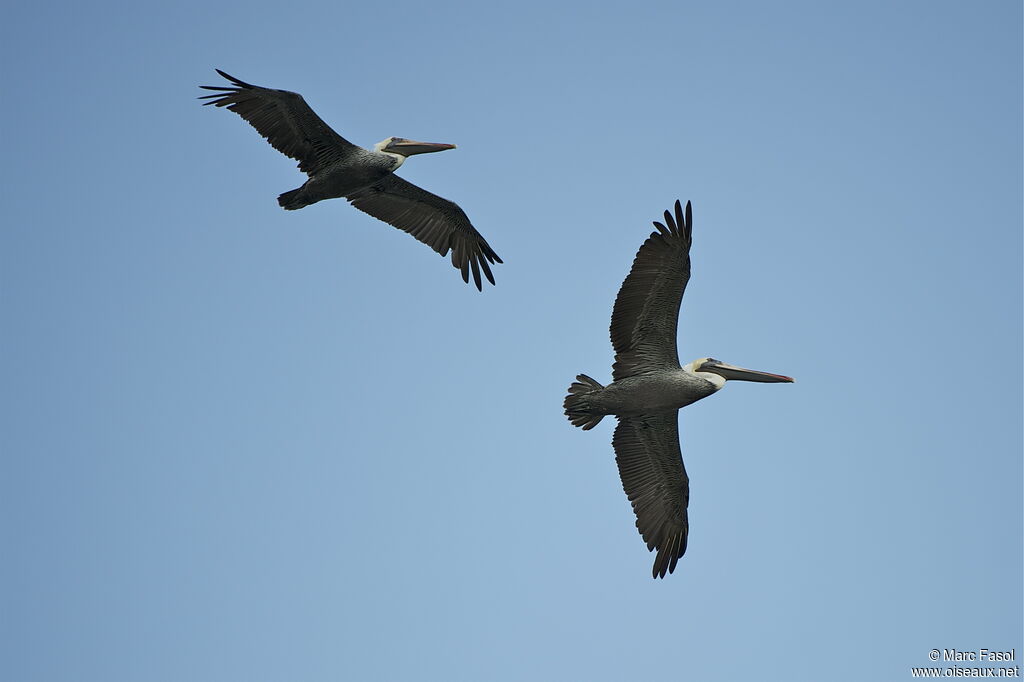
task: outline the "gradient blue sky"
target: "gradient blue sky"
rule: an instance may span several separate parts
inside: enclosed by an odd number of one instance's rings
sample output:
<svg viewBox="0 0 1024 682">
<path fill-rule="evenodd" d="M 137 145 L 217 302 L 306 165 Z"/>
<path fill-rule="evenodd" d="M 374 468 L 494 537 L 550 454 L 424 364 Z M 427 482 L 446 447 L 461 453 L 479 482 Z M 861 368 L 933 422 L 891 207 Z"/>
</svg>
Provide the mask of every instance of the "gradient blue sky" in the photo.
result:
<svg viewBox="0 0 1024 682">
<path fill-rule="evenodd" d="M 623 3 L 267 3 L 19 3 L 7 8 L 0 30 L 4 93 L 3 227 L 0 231 L 0 540 L 0 679 L 21 681 L 494 680 L 904 680 L 938 648 L 1024 650 L 1022 630 L 1022 5 L 1014 1 Z M 677 198 L 694 201 L 694 273 L 680 316 L 680 357 L 706 356 L 796 377 L 796 385 L 737 384 L 681 413 L 682 450 L 691 479 L 690 548 L 673 575 L 656 582 L 613 463 L 610 422 L 582 433 L 564 419 L 560 401 L 578 371 L 608 381 L 612 356 L 607 330 L 614 296 L 651 224 Z M 274 200 L 303 176 L 235 115 L 198 104 L 199 84 L 218 84 L 214 66 L 254 83 L 298 91 L 340 134 L 365 147 L 390 135 L 457 143 L 458 150 L 411 159 L 399 174 L 459 203 L 505 261 L 481 295 L 424 245 L 336 200 L 286 214 Z"/>
</svg>

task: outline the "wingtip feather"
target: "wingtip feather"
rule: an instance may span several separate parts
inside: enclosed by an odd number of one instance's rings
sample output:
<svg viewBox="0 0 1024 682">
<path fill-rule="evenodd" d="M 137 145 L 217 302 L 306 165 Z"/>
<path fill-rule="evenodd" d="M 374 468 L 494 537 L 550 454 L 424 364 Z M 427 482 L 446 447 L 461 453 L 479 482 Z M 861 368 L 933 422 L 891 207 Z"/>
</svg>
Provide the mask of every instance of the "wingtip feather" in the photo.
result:
<svg viewBox="0 0 1024 682">
<path fill-rule="evenodd" d="M 479 291 L 482 291 L 482 286 L 480 274 L 480 269 L 476 258 L 470 258 L 470 263 L 472 270 L 474 282 Z"/>
<path fill-rule="evenodd" d="M 234 77 L 227 73 L 222 70 L 215 68 L 216 72 L 223 77 L 233 83 L 239 87 L 247 89 L 253 89 L 256 87 L 235 77 Z"/>
<path fill-rule="evenodd" d="M 486 260 L 480 259 L 480 264 L 484 274 L 487 279 L 492 285 L 496 285 L 493 275 L 489 266 Z"/>
</svg>

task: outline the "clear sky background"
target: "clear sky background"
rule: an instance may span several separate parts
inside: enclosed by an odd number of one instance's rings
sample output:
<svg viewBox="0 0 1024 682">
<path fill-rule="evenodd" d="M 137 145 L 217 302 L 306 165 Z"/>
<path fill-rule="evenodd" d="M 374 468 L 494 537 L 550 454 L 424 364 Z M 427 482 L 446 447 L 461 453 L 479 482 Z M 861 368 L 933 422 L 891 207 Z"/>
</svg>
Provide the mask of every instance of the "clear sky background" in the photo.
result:
<svg viewBox="0 0 1024 682">
<path fill-rule="evenodd" d="M 903 680 L 937 648 L 1015 650 L 1022 665 L 1022 9 L 1019 1 L 558 3 L 256 3 L 13 3 L 0 26 L 4 146 L 0 243 L 0 541 L 0 679 L 17 681 L 512 680 Z M 704 356 L 797 378 L 794 385 L 735 384 L 680 413 L 682 447 L 691 482 L 689 550 L 672 576 L 657 582 L 616 474 L 609 419 L 589 433 L 570 427 L 560 403 L 576 372 L 610 380 L 608 325 L 614 297 L 653 221 L 677 198 L 694 202 L 693 274 L 679 321 L 682 361 Z M 198 105 L 199 84 L 220 84 L 214 66 L 256 84 L 298 91 L 343 136 L 366 147 L 390 135 L 458 144 L 458 150 L 411 158 L 399 175 L 459 203 L 502 258 L 496 286 L 479 293 L 426 246 L 336 200 L 285 213 L 274 199 L 305 178 L 233 113 Z"/>
</svg>

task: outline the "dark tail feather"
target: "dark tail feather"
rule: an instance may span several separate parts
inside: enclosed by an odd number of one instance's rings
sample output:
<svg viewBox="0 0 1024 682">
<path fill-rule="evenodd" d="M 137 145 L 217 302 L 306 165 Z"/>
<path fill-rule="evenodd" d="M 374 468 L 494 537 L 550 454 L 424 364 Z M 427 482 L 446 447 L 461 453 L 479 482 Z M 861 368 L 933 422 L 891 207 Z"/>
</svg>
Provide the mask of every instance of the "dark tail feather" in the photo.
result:
<svg viewBox="0 0 1024 682">
<path fill-rule="evenodd" d="M 586 375 L 582 374 L 576 376 L 577 381 L 572 383 L 569 388 L 569 392 L 564 401 L 565 413 L 573 425 L 589 431 L 603 419 L 604 414 L 594 414 L 590 399 L 592 394 L 603 389 L 603 385 Z"/>
<path fill-rule="evenodd" d="M 280 206 L 287 210 L 296 210 L 311 204 L 312 203 L 299 196 L 304 188 L 300 188 L 289 191 L 282 194 L 278 197 L 278 202 Z"/>
</svg>

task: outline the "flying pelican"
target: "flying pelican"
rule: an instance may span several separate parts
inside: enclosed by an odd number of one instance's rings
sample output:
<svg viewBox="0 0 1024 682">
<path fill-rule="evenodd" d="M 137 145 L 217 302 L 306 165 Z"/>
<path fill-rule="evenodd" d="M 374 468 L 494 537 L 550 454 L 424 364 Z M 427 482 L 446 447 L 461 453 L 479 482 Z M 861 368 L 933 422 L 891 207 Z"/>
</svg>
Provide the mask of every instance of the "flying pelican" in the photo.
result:
<svg viewBox="0 0 1024 682">
<path fill-rule="evenodd" d="M 219 74 L 232 83 L 234 87 L 199 86 L 217 93 L 198 98 L 209 99 L 204 105 L 226 106 L 252 125 L 275 149 L 299 162 L 298 167 L 310 177 L 301 187 L 281 194 L 277 202 L 287 210 L 299 209 L 325 199 L 344 197 L 358 209 L 408 233 L 443 256 L 452 253 L 451 260 L 467 283 L 471 268 L 476 288 L 481 289 L 480 270 L 492 285 L 494 280 L 489 264 L 503 262 L 474 227 L 459 206 L 392 174 L 410 155 L 454 149 L 456 145 L 420 142 L 398 137 L 389 137 L 368 150 L 350 143 L 334 131 L 315 113 L 298 93 L 250 85 L 216 68 Z"/>
<path fill-rule="evenodd" d="M 616 354 L 613 369 L 613 382 L 606 387 L 583 373 L 577 376 L 564 402 L 565 412 L 572 424 L 589 431 L 607 415 L 616 415 L 618 422 L 612 442 L 623 487 L 637 517 L 636 525 L 650 552 L 657 549 L 652 575 L 658 579 L 673 571 L 687 547 L 689 483 L 680 452 L 678 429 L 678 409 L 717 392 L 729 379 L 758 382 L 794 382 L 790 377 L 744 369 L 710 358 L 701 358 L 680 367 L 676 347 L 678 311 L 689 278 L 692 225 L 691 204 L 687 203 L 684 216 L 679 200 L 675 201 L 675 216 L 665 211 L 665 224 L 654 222 L 656 229 L 639 249 L 630 272 L 620 288 L 613 309 L 610 334 Z"/>
</svg>

